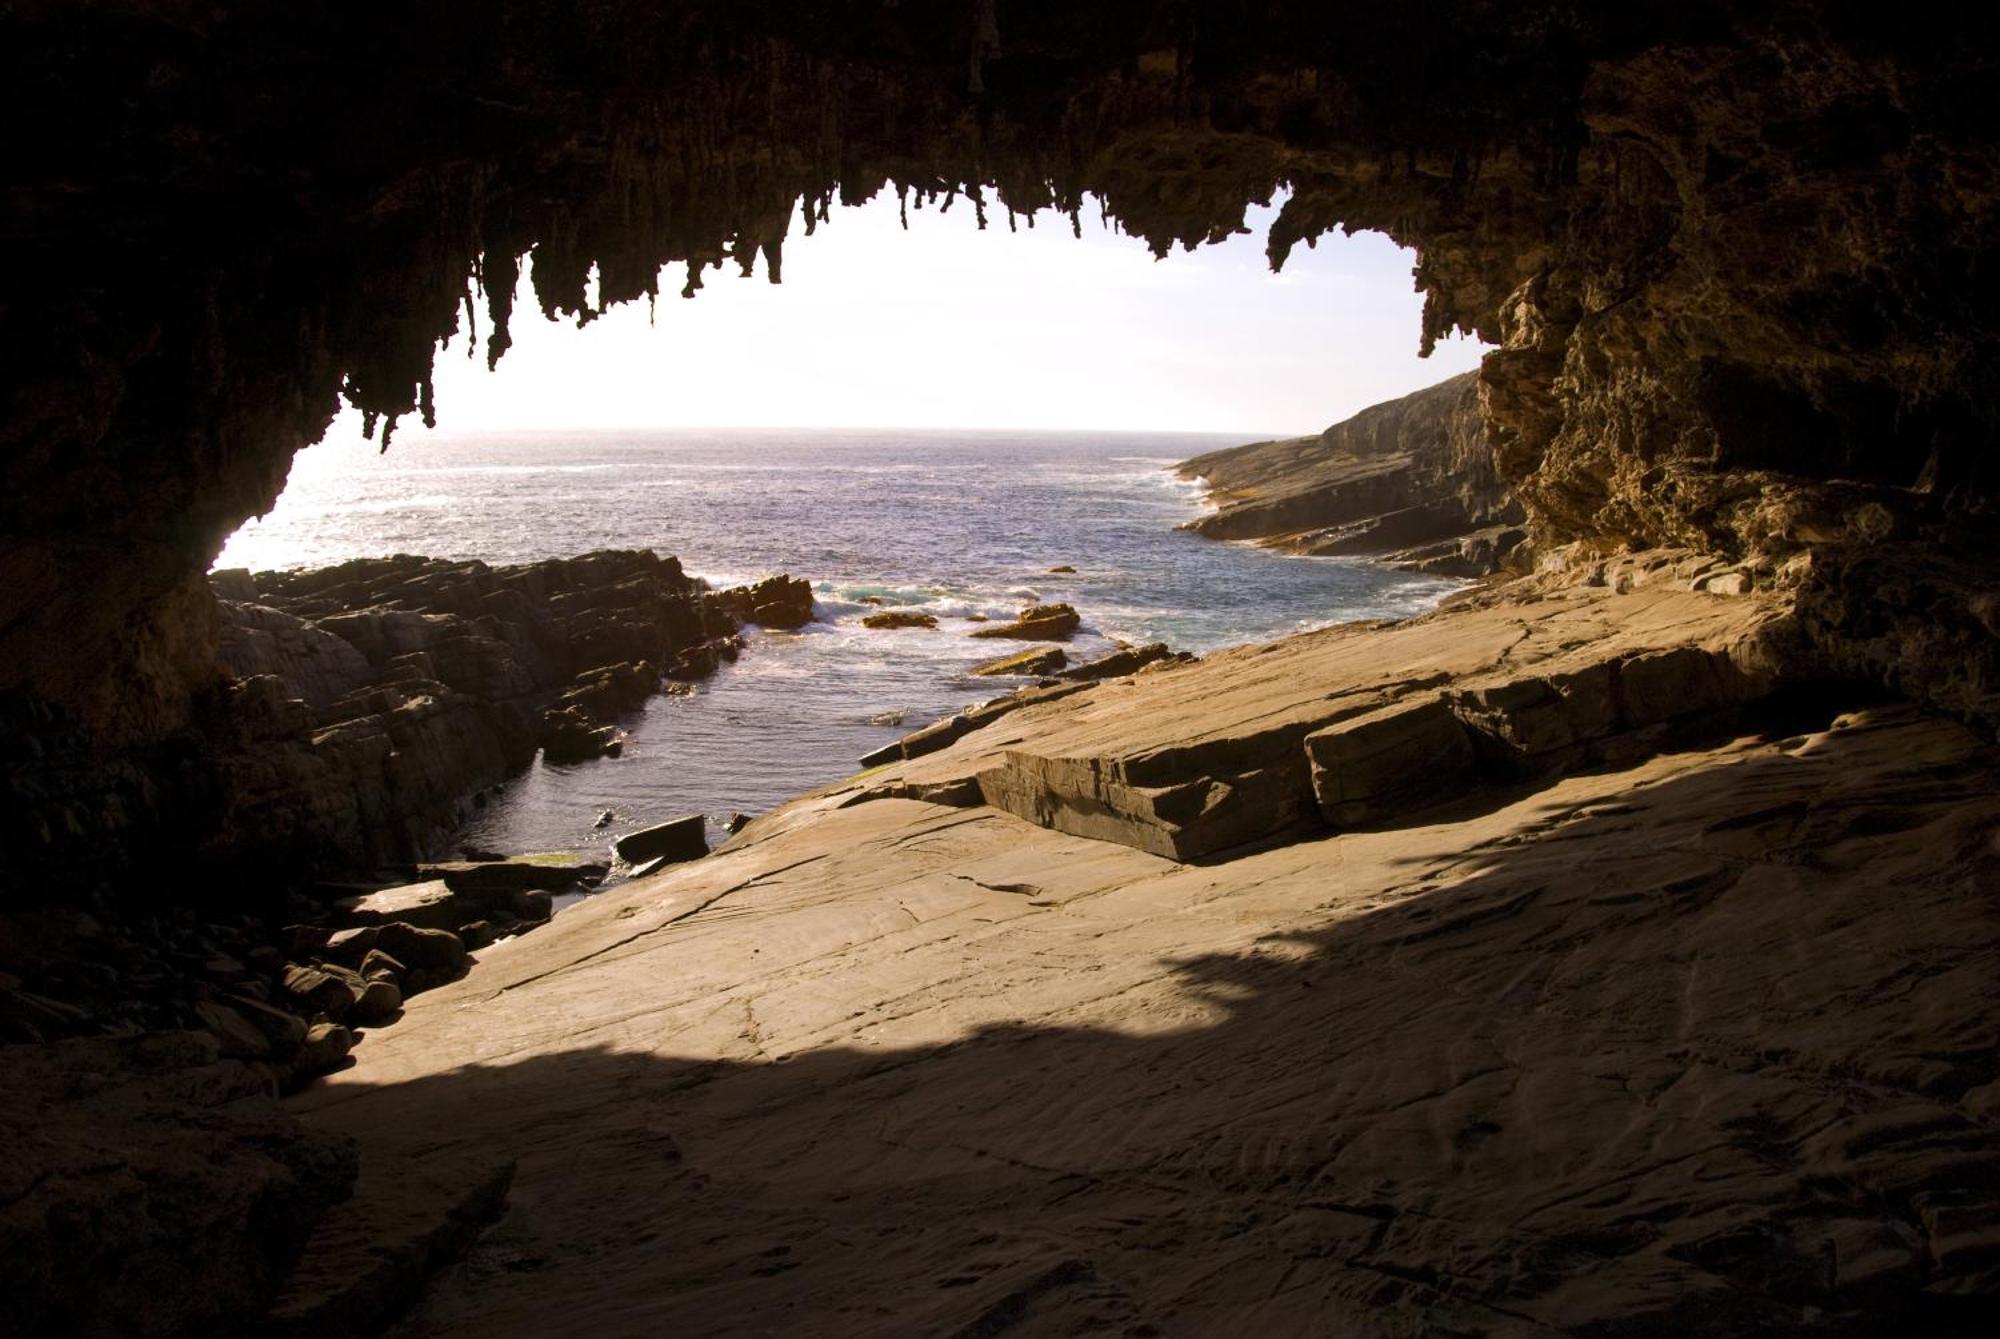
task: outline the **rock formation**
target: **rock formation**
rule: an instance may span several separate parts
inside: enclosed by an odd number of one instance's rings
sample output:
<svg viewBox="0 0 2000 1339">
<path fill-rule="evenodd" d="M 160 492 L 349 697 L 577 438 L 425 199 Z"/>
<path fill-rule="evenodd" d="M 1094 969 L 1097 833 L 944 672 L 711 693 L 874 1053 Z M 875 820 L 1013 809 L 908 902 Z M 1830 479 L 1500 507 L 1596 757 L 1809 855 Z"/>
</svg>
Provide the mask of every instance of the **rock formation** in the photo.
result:
<svg viewBox="0 0 2000 1339">
<path fill-rule="evenodd" d="M 473 796 L 528 764 L 539 750 L 549 762 L 573 762 L 620 749 L 618 722 L 658 691 L 663 677 L 701 678 L 738 653 L 731 601 L 651 552 L 606 552 L 511 567 L 410 557 L 359 560 L 301 573 L 218 573 L 222 630 L 217 656 L 228 681 L 226 719 L 235 737 L 215 747 L 214 770 L 223 818 L 206 844 L 212 854 L 282 862 L 291 868 L 365 870 L 440 853 Z"/>
<path fill-rule="evenodd" d="M 1408 569 L 1449 576 L 1483 576 L 1492 573 L 1525 537 L 1520 506 L 1496 474 L 1478 398 L 1476 374 L 1466 373 L 1404 398 L 1371 407 L 1313 437 L 1264 442 L 1210 453 L 1182 463 L 1180 473 L 1204 480 L 1219 507 L 1186 527 L 1216 540 L 1248 539 L 1300 553 L 1319 555 L 1367 554 Z"/>
<path fill-rule="evenodd" d="M 1032 605 L 1023 609 L 1015 619 L 1006 623 L 981 627 L 968 634 L 974 638 L 1043 641 L 1068 641 L 1081 625 L 1081 619 L 1074 607 L 1066 603 Z"/>
<path fill-rule="evenodd" d="M 936 615 L 912 611 L 895 611 L 891 610 L 867 615 L 862 618 L 863 626 L 872 629 L 887 629 L 910 628 L 935 629 L 938 625 Z"/>
<path fill-rule="evenodd" d="M 782 573 L 751 586 L 733 588 L 719 593 L 717 597 L 721 607 L 742 621 L 782 630 L 792 630 L 802 627 L 812 619 L 814 603 L 810 583 Z"/>
</svg>

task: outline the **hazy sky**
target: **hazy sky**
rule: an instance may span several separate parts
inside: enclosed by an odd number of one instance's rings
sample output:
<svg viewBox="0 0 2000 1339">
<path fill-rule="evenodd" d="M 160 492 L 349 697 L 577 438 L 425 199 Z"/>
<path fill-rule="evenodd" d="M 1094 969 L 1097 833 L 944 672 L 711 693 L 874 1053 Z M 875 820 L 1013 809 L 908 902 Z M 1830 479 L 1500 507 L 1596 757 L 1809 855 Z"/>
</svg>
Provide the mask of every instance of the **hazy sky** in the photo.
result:
<svg viewBox="0 0 2000 1339">
<path fill-rule="evenodd" d="M 1379 235 L 1322 238 L 1316 250 L 1297 248 L 1282 275 L 1269 274 L 1262 247 L 1271 209 L 1252 211 L 1251 234 L 1156 262 L 1140 241 L 1108 231 L 1087 213 L 1081 241 L 1053 214 L 1011 235 L 997 210 L 983 235 L 964 200 L 945 215 L 915 210 L 905 234 L 892 195 L 859 209 L 840 209 L 808 240 L 796 223 L 786 249 L 783 286 L 713 270 L 695 300 L 678 298 L 679 273 L 667 273 L 655 323 L 643 303 L 617 309 L 582 329 L 542 320 L 525 285 L 515 310 L 514 345 L 491 374 L 457 342 L 440 359 L 435 381 L 440 429 L 678 426 L 849 426 L 1170 429 L 1302 433 L 1473 366 L 1481 347 L 1453 340 L 1427 360 L 1416 357 L 1421 299 L 1412 289 L 1412 256 Z M 411 420 L 399 428 L 399 442 L 420 443 L 423 429 Z M 343 417 L 331 437 L 355 434 L 359 418 Z"/>
</svg>

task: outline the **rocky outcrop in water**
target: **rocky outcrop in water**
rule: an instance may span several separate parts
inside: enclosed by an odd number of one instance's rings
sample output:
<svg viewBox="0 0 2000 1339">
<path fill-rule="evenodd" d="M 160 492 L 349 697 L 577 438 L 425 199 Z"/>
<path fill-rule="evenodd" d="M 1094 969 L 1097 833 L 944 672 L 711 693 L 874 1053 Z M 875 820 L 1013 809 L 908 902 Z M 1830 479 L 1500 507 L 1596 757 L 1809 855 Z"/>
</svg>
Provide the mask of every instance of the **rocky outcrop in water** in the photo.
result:
<svg viewBox="0 0 2000 1339">
<path fill-rule="evenodd" d="M 1490 575 L 1525 537 L 1522 508 L 1496 473 L 1479 401 L 1476 374 L 1467 373 L 1403 398 L 1375 405 L 1313 437 L 1263 442 L 1206 454 L 1182 463 L 1180 474 L 1204 480 L 1218 508 L 1185 527 L 1215 540 L 1252 540 L 1294 552 L 1317 555 L 1366 554 L 1409 569 L 1449 576 Z"/>
<path fill-rule="evenodd" d="M 525 766 L 540 752 L 549 762 L 572 762 L 621 750 L 619 720 L 641 707 L 666 677 L 701 677 L 737 654 L 736 624 L 721 598 L 683 572 L 677 560 L 641 552 L 606 552 L 512 567 L 411 557 L 360 560 L 303 573 L 217 574 L 223 627 L 218 656 L 228 677 L 230 743 L 218 749 L 215 768 L 224 817 L 210 844 L 216 852 L 279 857 L 298 868 L 370 868 L 438 853 L 475 794 Z"/>
</svg>

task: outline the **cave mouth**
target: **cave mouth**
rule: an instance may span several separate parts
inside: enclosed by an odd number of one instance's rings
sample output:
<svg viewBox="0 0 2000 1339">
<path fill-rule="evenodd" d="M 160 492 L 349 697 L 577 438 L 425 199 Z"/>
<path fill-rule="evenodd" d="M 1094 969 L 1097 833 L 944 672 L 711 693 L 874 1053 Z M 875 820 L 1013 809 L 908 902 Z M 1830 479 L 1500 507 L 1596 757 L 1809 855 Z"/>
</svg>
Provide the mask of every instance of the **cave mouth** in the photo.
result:
<svg viewBox="0 0 2000 1339">
<path fill-rule="evenodd" d="M 1185 1291 L 1264 1222 L 1247 1278 L 1296 1297 L 1292 1270 L 1349 1260 L 1356 1307 L 1470 1299 L 1466 1325 L 1835 1327 L 1921 1313 L 1953 1325 L 1995 1286 L 1991 973 L 1992 741 L 2000 727 L 2000 99 L 2000 30 L 1977 5 L 1845 6 L 1798 0 L 1420 0 L 1406 4 L 1214 0 L 302 0 L 33 0 L 0 7 L 0 250 L 0 951 L 57 930 L 33 975 L 0 964 L 0 1021 L 33 1062 L 0 1066 L 0 1101 L 27 1112 L 0 1233 L 36 1276 L 0 1301 L 46 1331 L 256 1330 L 303 1255 L 371 1316 L 477 1231 L 519 1170 L 525 1206 L 577 1196 L 561 1249 L 610 1233 L 661 1252 L 660 1206 L 755 1139 L 786 1081 L 746 996 L 694 996 L 685 1033 L 754 1059 L 696 1151 L 666 1126 L 691 1074 L 601 1064 L 603 1140 L 572 1124 L 590 1056 L 519 1067 L 536 1092 L 461 1077 L 426 1122 L 385 1083 L 371 1175 L 395 1185 L 380 1219 L 321 1219 L 355 1182 L 354 1150 L 266 1100 L 345 1062 L 352 1033 L 465 970 L 468 944 L 551 912 L 544 865 L 480 859 L 371 905 L 291 839 L 325 814 L 375 868 L 440 841 L 467 738 L 480 776 L 516 774 L 537 751 L 608 752 L 601 715 L 717 674 L 743 626 L 803 628 L 819 593 L 794 576 L 705 591 L 673 560 L 630 552 L 530 574 L 365 564 L 318 614 L 312 577 L 271 591 L 209 569 L 232 531 L 273 507 L 298 452 L 349 411 L 398 462 L 442 413 L 437 358 L 499 362 L 535 315 L 593 327 L 744 271 L 774 277 L 849 204 L 1082 231 L 1093 207 L 1156 254 L 1237 236 L 1253 206 L 1283 197 L 1261 240 L 1271 263 L 1331 234 L 1378 234 L 1414 252 L 1419 351 L 1461 334 L 1488 346 L 1477 370 L 1328 428 L 1318 445 L 1350 454 L 1420 418 L 1440 425 L 1425 482 L 1449 496 L 1383 511 L 1346 486 L 1220 508 L 1186 544 L 1305 525 L 1321 551 L 1390 516 L 1407 543 L 1485 500 L 1523 578 L 1424 619 L 1136 670 L 1128 730 L 1057 758 L 1004 744 L 1056 716 L 1096 733 L 1063 680 L 899 738 L 875 789 L 814 797 L 822 822 L 781 820 L 780 869 L 724 858 L 690 872 L 776 903 L 849 856 L 884 895 L 851 915 L 765 923 L 803 943 L 923 917 L 904 898 L 927 879 L 1029 927 L 1010 951 L 971 968 L 955 933 L 914 973 L 892 945 L 865 1038 L 830 970 L 773 1001 L 799 1037 L 863 1036 L 859 1066 L 900 1092 L 960 1094 L 960 1115 L 914 1110 L 908 1146 L 886 1142 L 867 1087 L 807 1091 L 802 1144 L 859 1112 L 851 1167 L 902 1157 L 955 1183 L 1044 1182 L 1034 1268 L 942 1329 L 1002 1329 L 1056 1289 L 1104 1302 L 1090 1259 L 1125 1206 L 1086 1197 L 1157 1171 L 1166 1209 L 1127 1242 Z M 1210 1093 L 1255 1109 L 1233 1149 L 1206 1118 L 1142 1163 L 985 1100 L 1034 1039 L 1000 1023 L 923 1071 L 889 1062 L 910 999 L 974 989 L 1009 1014 L 1022 981 L 1122 998 L 1082 970 L 1110 950 L 1143 981 L 1209 911 L 1221 970 L 1265 985 L 1238 1081 L 1169 1000 L 1124 1097 L 1142 1114 Z M 524 1055 L 596 1006 L 592 1043 L 664 1015 L 576 977 L 685 945 L 634 898 L 550 928 L 564 961 L 426 1004 L 464 1030 L 457 1052 L 412 1026 L 372 1047 L 423 1066 L 492 1055 L 494 1011 L 514 1010 Z M 1462 789 L 1566 773 L 1576 805 L 1429 829 L 1420 859 L 1380 846 L 1372 871 L 1291 837 Z M 1697 757 L 1658 751 L 1800 682 L 1873 706 L 1825 731 Z M 493 650 L 551 608 L 582 613 L 549 698 L 491 708 L 423 686 L 517 666 Z M 1370 899 L 1315 978 L 1249 937 L 1274 901 L 1225 886 L 1291 861 L 1292 931 L 1325 914 L 1329 881 Z M 393 1211 L 444 1135 L 484 1169 L 428 1218 Z M 1077 845 L 1113 833 L 1105 890 L 1148 889 L 1041 917 L 1040 880 L 1093 896 Z M 1059 1114 L 1104 1085 L 1101 1046 L 1022 1092 Z M 309 687 L 227 669 L 246 629 L 310 662 Z M 772 959 L 732 906 L 713 920 L 730 977 L 762 980 Z M 795 1256 L 744 1235 L 725 1268 L 781 1299 Z M 1163 1251 L 1220 1183 L 1236 1196 L 1192 1271 Z M 1326 1100 L 1300 1103 L 1296 1063 L 1358 1037 Z M 1602 1169 L 1624 1152 L 1651 1216 L 1607 1213 Z M 485 1286 L 536 1289 L 552 1254 L 493 1255 Z M 1236 735 L 1173 733 L 1214 701 L 1239 712 Z M 1308 1107 L 1341 1118 L 1308 1139 L 1261 1122 Z M 631 850 L 690 853 L 698 825 L 664 825 Z M 572 1177 L 551 1130 L 605 1160 L 592 1180 Z M 1604 1268 L 1632 1284 L 1616 1311 L 1576 1271 Z M 398 640 L 414 624 L 479 630 L 431 649 Z M 1593 1183 L 1549 1199 L 1549 1150 Z M 1504 1202 L 1462 1193 L 1496 1168 L 1521 1184 Z M 1457 1239 L 1440 1203 L 1507 1227 Z M 1153 1128 L 1106 1106 L 1085 1137 Z M 453 612 L 390 607 L 413 579 Z M 673 630 L 670 658 L 625 640 L 631 627 Z M 1012 632 L 1068 627 L 1074 613 L 1044 607 Z M 362 1251 L 309 1255 L 314 1224 Z M 955 1232 L 981 1210 L 934 1200 Z M 663 1193 L 630 1195 L 636 1156 Z M 965 1247 L 922 1272 L 953 1283 Z M 1121 899 L 1130 933 L 1098 937 Z"/>
</svg>

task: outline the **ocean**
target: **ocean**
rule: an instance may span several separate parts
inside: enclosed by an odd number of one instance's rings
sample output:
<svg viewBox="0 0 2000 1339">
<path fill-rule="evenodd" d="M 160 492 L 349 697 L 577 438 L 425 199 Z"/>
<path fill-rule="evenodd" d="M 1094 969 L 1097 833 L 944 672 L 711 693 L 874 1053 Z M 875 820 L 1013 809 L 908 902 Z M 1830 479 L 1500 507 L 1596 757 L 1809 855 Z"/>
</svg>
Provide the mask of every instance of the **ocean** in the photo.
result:
<svg viewBox="0 0 2000 1339">
<path fill-rule="evenodd" d="M 746 654 L 685 697 L 658 697 L 632 722 L 624 756 L 568 766 L 537 765 L 486 800 L 460 841 L 504 852 L 605 849 L 609 836 L 692 811 L 709 815 L 715 836 L 732 813 L 763 813 L 790 797 L 854 773 L 861 755 L 950 712 L 1007 690 L 1009 682 L 969 677 L 971 667 L 1022 646 L 967 637 L 972 613 L 1002 620 L 1032 601 L 1069 601 L 1085 625 L 1069 650 L 1073 662 L 1112 651 L 1120 640 L 1201 652 L 1347 620 L 1417 614 L 1461 584 L 1386 570 L 1358 560 L 1301 558 L 1202 539 L 1176 527 L 1203 512 L 1201 487 L 1174 474 L 1177 461 L 1252 438 L 1213 434 L 731 429 L 488 434 L 408 432 L 384 455 L 370 443 L 334 439 L 302 452 L 275 510 L 232 536 L 215 566 L 268 570 L 401 552 L 512 563 L 608 548 L 653 548 L 721 587 L 784 571 L 813 582 L 817 619 L 800 633 L 749 631 Z M 867 630 L 866 598 L 939 616 L 938 630 Z"/>
</svg>

